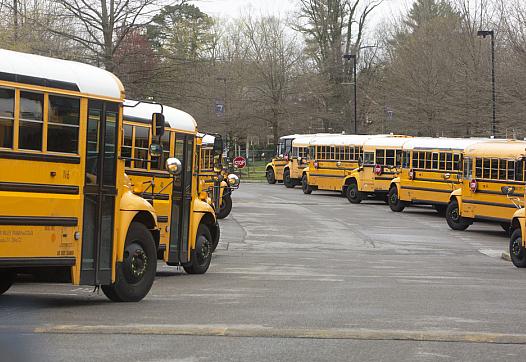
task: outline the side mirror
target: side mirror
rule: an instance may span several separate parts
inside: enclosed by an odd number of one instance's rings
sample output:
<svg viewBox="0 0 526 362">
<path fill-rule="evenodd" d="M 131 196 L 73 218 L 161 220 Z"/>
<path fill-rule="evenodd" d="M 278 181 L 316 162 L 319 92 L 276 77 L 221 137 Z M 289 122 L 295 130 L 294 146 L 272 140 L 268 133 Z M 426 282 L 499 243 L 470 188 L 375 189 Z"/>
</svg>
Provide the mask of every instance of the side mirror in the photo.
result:
<svg viewBox="0 0 526 362">
<path fill-rule="evenodd" d="M 163 148 L 161 144 L 156 143 L 152 143 L 149 147 L 149 152 L 152 158 L 156 158 L 161 157 L 163 152 Z"/>
<path fill-rule="evenodd" d="M 182 164 L 180 160 L 176 158 L 168 158 L 166 162 L 166 168 L 171 175 L 173 176 L 177 176 L 181 174 L 182 170 Z"/>
<path fill-rule="evenodd" d="M 152 127 L 153 137 L 160 137 L 164 135 L 165 129 L 165 118 L 163 114 L 161 113 L 153 113 L 152 116 Z"/>
<path fill-rule="evenodd" d="M 506 195 L 509 195 L 514 193 L 515 189 L 515 187 L 511 186 L 503 186 L 501 189 L 502 193 Z"/>
<path fill-rule="evenodd" d="M 227 182 L 230 187 L 234 187 L 235 188 L 239 186 L 240 182 L 239 178 L 237 175 L 233 174 L 229 174 L 227 178 Z"/>
</svg>

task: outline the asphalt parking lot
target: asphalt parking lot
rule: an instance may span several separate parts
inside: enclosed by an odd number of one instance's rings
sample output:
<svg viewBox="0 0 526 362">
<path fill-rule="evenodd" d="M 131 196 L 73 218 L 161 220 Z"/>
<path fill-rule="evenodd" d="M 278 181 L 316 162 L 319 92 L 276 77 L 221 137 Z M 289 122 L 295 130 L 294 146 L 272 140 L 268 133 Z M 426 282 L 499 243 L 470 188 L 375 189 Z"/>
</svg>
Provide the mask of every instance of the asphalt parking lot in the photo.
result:
<svg viewBox="0 0 526 362">
<path fill-rule="evenodd" d="M 0 348 L 4 351 L 23 354 L 20 360 L 81 361 L 101 360 L 116 361 L 307 361 L 374 361 L 523 360 L 526 353 L 526 316 L 524 302 L 526 271 L 517 269 L 500 257 L 507 248 L 508 238 L 498 225 L 476 223 L 465 232 L 453 232 L 432 208 L 408 208 L 402 213 L 393 213 L 383 202 L 373 201 L 353 205 L 335 193 L 317 192 L 307 196 L 298 188 L 290 191 L 281 185 L 243 184 L 233 197 L 234 206 L 231 216 L 221 222 L 222 236 L 210 270 L 203 276 L 190 276 L 175 268 L 159 264 L 157 279 L 148 297 L 139 304 L 114 304 L 87 288 L 66 285 L 18 284 L 0 298 Z"/>
</svg>

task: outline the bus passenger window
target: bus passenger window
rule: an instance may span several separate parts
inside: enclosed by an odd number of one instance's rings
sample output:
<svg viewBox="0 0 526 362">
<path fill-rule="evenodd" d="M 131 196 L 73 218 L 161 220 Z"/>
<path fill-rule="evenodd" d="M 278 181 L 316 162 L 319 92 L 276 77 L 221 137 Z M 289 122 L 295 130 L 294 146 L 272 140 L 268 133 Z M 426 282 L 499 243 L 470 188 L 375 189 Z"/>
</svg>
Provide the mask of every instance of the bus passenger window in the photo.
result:
<svg viewBox="0 0 526 362">
<path fill-rule="evenodd" d="M 396 166 L 398 167 L 402 165 L 402 151 L 400 150 L 396 150 L 396 154 L 395 165 Z"/>
<path fill-rule="evenodd" d="M 14 105 L 15 91 L 8 89 L 0 89 L 0 147 L 11 148 L 13 147 L 13 137 L 14 115 Z"/>
<path fill-rule="evenodd" d="M 432 169 L 434 170 L 438 170 L 439 166 L 439 154 L 437 153 L 433 153 L 432 156 Z"/>
<path fill-rule="evenodd" d="M 385 165 L 385 150 L 381 149 L 377 149 L 376 152 L 376 164 L 381 165 Z"/>
<path fill-rule="evenodd" d="M 453 157 L 453 170 L 456 171 L 460 171 L 461 169 L 461 159 L 460 154 L 454 154 Z"/>
<path fill-rule="evenodd" d="M 523 181 L 524 179 L 524 161 L 522 160 L 518 160 L 520 161 L 515 162 L 516 166 L 515 171 L 515 180 L 518 181 Z"/>
<path fill-rule="evenodd" d="M 136 168 L 147 169 L 148 152 L 149 140 L 149 128 L 140 126 L 135 126 L 135 139 L 134 158 L 139 160 L 134 160 L 134 167 Z"/>
<path fill-rule="evenodd" d="M 122 157 L 125 158 L 132 158 L 132 135 L 133 127 L 130 125 L 124 125 L 123 128 L 124 137 L 121 152 Z M 131 167 L 131 160 L 125 160 L 125 166 L 127 167 Z"/>
<path fill-rule="evenodd" d="M 395 166 L 395 150 L 386 150 L 385 163 L 385 165 L 390 166 Z"/>
<path fill-rule="evenodd" d="M 412 167 L 414 168 L 418 168 L 418 152 L 413 152 L 413 158 Z"/>
<path fill-rule="evenodd" d="M 481 177 L 488 179 L 491 177 L 490 170 L 490 161 L 491 160 L 483 158 L 483 176 Z"/>
<path fill-rule="evenodd" d="M 426 161 L 425 164 L 425 168 L 429 170 L 433 169 L 432 168 L 432 156 L 431 152 L 425 152 Z"/>
<path fill-rule="evenodd" d="M 445 170 L 446 168 L 446 154 L 444 153 L 439 153 L 439 170 Z"/>
<path fill-rule="evenodd" d="M 507 179 L 510 180 L 515 180 L 515 161 L 507 161 Z"/>
<path fill-rule="evenodd" d="M 48 132 L 47 151 L 69 153 L 78 154 L 78 149 L 80 114 L 80 100 L 78 99 L 49 95 Z"/>
<path fill-rule="evenodd" d="M 494 180 L 498 179 L 498 159 L 491 159 L 491 179 L 495 179 Z"/>
<path fill-rule="evenodd" d="M 446 170 L 451 171 L 453 170 L 453 157 L 452 153 L 447 153 L 446 156 Z"/>
<path fill-rule="evenodd" d="M 465 158 L 464 161 L 464 166 L 463 175 L 465 179 L 471 180 L 472 178 L 472 172 L 473 162 L 471 158 Z M 460 155 L 456 155 L 454 156 L 458 156 Z"/>
<path fill-rule="evenodd" d="M 506 168 L 507 162 L 508 161 L 500 159 L 502 160 L 499 160 L 499 180 L 506 180 L 507 178 L 507 172 Z"/>
<path fill-rule="evenodd" d="M 476 162 L 475 177 L 478 178 L 482 178 L 483 176 L 482 159 L 480 158 L 476 158 Z"/>
<path fill-rule="evenodd" d="M 418 164 L 420 169 L 425 169 L 425 152 L 418 152 L 419 154 L 419 160 Z"/>
<path fill-rule="evenodd" d="M 43 94 L 24 92 L 20 92 L 20 112 L 19 141 L 19 148 L 21 149 L 42 151 L 43 120 L 43 102 L 44 98 Z"/>
</svg>

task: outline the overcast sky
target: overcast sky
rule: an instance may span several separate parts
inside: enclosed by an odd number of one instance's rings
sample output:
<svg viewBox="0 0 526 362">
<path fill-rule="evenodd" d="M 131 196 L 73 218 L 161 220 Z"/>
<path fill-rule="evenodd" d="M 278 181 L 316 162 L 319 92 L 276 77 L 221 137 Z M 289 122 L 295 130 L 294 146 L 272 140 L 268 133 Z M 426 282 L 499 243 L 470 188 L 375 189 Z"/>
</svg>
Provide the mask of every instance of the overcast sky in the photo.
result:
<svg viewBox="0 0 526 362">
<path fill-rule="evenodd" d="M 297 5 L 297 0 L 197 0 L 193 2 L 205 12 L 214 16 L 227 17 L 237 17 L 241 13 L 249 8 L 253 14 L 265 14 L 279 15 L 285 17 L 296 9 Z M 375 10 L 374 17 L 371 17 L 371 25 L 375 25 L 383 20 L 387 19 L 402 12 L 406 12 L 414 0 L 386 0 Z"/>
</svg>

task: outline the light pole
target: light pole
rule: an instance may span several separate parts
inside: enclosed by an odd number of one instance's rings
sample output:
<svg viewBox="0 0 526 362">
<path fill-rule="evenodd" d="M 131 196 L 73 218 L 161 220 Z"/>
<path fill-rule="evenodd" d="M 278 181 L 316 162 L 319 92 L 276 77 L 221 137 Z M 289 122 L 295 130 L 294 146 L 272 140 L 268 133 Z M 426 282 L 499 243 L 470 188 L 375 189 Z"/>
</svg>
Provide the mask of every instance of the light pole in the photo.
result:
<svg viewBox="0 0 526 362">
<path fill-rule="evenodd" d="M 347 60 L 353 60 L 353 86 L 354 92 L 353 90 L 354 116 L 354 134 L 357 134 L 357 80 L 356 71 L 357 73 L 356 66 L 356 54 L 345 54 L 344 53 L 343 58 Z"/>
<path fill-rule="evenodd" d="M 227 87 L 227 78 L 225 77 L 217 77 L 216 80 L 218 81 L 222 81 L 224 85 L 223 110 L 224 136 L 224 141 L 226 146 L 228 146 L 228 140 L 227 142 L 228 135 L 227 128 L 226 111 L 226 107 Z"/>
<path fill-rule="evenodd" d="M 485 39 L 487 35 L 491 37 L 491 52 L 492 74 L 492 136 L 496 136 L 496 101 L 495 78 L 495 57 L 494 32 L 492 29 L 491 31 L 479 30 L 476 35 Z"/>
</svg>

